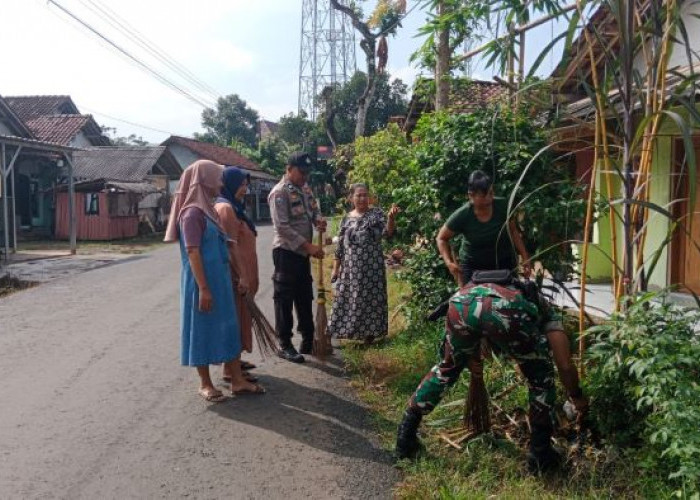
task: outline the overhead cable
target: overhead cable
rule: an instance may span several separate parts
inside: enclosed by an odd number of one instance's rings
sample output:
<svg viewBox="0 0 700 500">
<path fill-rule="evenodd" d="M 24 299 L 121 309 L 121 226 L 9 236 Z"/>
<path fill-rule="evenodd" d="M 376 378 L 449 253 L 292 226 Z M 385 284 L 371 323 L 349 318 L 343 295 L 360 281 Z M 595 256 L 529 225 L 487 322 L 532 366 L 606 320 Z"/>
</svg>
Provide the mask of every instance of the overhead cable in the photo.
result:
<svg viewBox="0 0 700 500">
<path fill-rule="evenodd" d="M 186 90 L 158 72 L 107 37 L 101 33 L 95 28 L 88 23 L 78 17 L 55 0 L 47 0 L 48 3 L 56 6 L 63 12 L 110 46 L 134 63 L 141 69 L 155 78 L 160 82 L 175 91 L 179 93 L 191 101 L 205 108 L 210 108 L 215 107 L 210 103 L 206 102 Z"/>
<path fill-rule="evenodd" d="M 98 0 L 79 0 L 82 4 L 95 13 L 137 45 L 142 48 L 177 74 L 201 91 L 207 94 L 215 100 L 222 97 L 217 91 L 200 79 L 182 64 L 176 60 L 163 49 L 147 38 L 131 25 L 121 16 Z"/>
</svg>

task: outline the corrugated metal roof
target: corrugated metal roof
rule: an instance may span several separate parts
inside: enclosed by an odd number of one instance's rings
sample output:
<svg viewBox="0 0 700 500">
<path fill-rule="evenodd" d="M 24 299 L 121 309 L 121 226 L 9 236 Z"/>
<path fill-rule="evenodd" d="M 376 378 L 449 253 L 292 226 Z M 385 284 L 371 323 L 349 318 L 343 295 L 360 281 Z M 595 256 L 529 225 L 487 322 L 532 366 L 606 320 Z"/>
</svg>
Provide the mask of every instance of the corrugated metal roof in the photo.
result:
<svg viewBox="0 0 700 500">
<path fill-rule="evenodd" d="M 80 179 L 100 179 L 137 182 L 143 181 L 157 163 L 166 150 L 165 146 L 115 146 L 111 147 L 99 147 L 78 151 L 73 154 L 74 176 Z"/>
</svg>

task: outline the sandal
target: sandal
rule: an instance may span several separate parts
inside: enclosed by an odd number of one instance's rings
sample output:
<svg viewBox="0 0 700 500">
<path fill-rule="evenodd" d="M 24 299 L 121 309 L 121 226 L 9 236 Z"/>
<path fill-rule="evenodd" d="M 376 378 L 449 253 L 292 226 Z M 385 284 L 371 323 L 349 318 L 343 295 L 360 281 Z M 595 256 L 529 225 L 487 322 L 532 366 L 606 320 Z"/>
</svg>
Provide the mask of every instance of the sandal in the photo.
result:
<svg viewBox="0 0 700 500">
<path fill-rule="evenodd" d="M 204 399 L 209 402 L 217 403 L 225 401 L 226 397 L 222 392 L 216 389 L 209 389 L 199 388 L 198 394 Z"/>
<path fill-rule="evenodd" d="M 236 390 L 232 391 L 232 395 L 238 396 L 243 395 L 262 395 L 266 393 L 266 390 L 262 386 L 258 384 L 254 384 L 252 389 L 244 389 Z"/>
<path fill-rule="evenodd" d="M 241 369 L 245 371 L 255 369 L 257 366 L 254 364 L 247 361 L 241 360 Z"/>
<path fill-rule="evenodd" d="M 247 381 L 253 383 L 258 382 L 259 378 L 247 372 L 243 372 L 243 378 Z M 229 376 L 222 376 L 222 380 L 226 383 L 230 384 L 232 382 L 232 378 Z"/>
</svg>

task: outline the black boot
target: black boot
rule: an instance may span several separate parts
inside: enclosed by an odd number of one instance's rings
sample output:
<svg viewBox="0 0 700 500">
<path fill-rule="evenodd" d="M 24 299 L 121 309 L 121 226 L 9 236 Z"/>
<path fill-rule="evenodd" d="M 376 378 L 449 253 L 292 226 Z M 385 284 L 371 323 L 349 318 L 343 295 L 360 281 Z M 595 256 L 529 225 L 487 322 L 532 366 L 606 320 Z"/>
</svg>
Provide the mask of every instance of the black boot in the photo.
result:
<svg viewBox="0 0 700 500">
<path fill-rule="evenodd" d="M 408 458 L 414 458 L 420 449 L 421 445 L 417 435 L 418 428 L 422 419 L 421 414 L 409 408 L 404 413 L 403 419 L 399 425 L 397 433 L 397 438 L 395 454 L 397 460 Z"/>
<path fill-rule="evenodd" d="M 551 438 L 552 432 L 551 428 L 545 429 L 539 429 L 533 426 L 531 438 L 530 447 L 527 457 L 528 470 L 533 474 L 539 474 L 548 472 L 556 469 L 562 464 L 562 456 L 551 446 Z"/>
</svg>

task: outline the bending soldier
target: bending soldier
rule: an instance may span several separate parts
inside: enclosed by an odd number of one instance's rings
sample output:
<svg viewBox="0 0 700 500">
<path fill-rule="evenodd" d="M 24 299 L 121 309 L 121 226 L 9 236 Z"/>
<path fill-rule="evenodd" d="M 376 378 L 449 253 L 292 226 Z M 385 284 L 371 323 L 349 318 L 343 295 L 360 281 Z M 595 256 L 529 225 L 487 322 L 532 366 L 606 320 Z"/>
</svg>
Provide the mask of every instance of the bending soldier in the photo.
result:
<svg viewBox="0 0 700 500">
<path fill-rule="evenodd" d="M 476 284 L 472 282 L 458 291 L 450 300 L 441 352 L 442 359 L 423 379 L 410 400 L 398 430 L 396 448 L 397 458 L 412 458 L 420 448 L 417 431 L 423 416 L 431 412 L 442 398 L 444 391 L 455 383 L 464 369 L 479 356 L 481 339 L 485 337 L 497 350 L 513 357 L 527 380 L 529 391 L 529 417 L 531 432 L 528 465 L 533 472 L 551 469 L 559 463 L 559 456 L 550 444 L 553 431 L 553 409 L 555 398 L 554 369 L 549 353 L 547 336 L 554 333 L 564 335 L 561 317 L 540 295 L 529 299 L 514 285 L 501 285 L 490 283 Z M 583 397 L 573 365 L 569 362 L 570 369 L 559 375 L 569 396 L 579 411 L 584 411 L 588 401 Z"/>
</svg>

